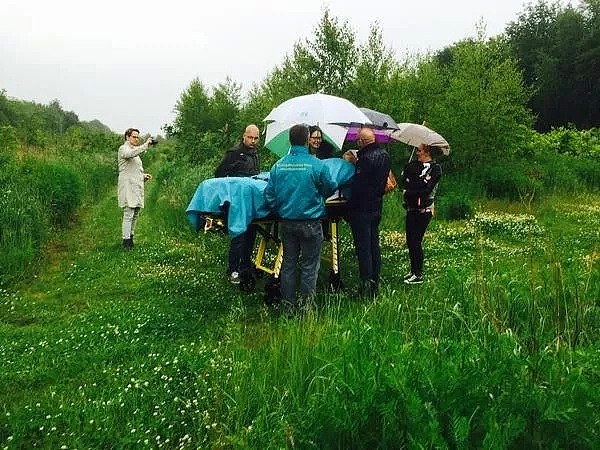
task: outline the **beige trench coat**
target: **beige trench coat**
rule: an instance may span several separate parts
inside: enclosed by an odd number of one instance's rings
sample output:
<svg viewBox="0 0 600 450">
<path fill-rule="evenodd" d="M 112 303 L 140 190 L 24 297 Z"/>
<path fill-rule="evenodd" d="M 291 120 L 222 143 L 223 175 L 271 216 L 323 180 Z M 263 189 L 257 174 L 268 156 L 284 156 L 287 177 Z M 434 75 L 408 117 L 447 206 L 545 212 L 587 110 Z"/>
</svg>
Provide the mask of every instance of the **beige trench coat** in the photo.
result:
<svg viewBox="0 0 600 450">
<path fill-rule="evenodd" d="M 118 150 L 118 207 L 144 208 L 144 174 L 143 167 L 140 155 L 148 149 L 148 144 L 144 144 L 136 147 L 126 141 Z"/>
</svg>

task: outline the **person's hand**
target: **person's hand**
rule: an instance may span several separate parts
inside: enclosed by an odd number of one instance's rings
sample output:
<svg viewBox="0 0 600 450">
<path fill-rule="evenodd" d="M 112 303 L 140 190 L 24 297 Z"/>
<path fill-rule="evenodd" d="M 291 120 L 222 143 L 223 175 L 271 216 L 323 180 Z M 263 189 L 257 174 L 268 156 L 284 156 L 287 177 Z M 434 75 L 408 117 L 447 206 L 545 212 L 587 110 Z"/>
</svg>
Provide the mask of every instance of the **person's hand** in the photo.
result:
<svg viewBox="0 0 600 450">
<path fill-rule="evenodd" d="M 153 178 L 151 174 L 147 173 L 144 173 L 144 182 L 151 180 Z"/>
<path fill-rule="evenodd" d="M 357 161 L 357 157 L 355 153 L 351 150 L 347 150 L 342 156 L 342 158 L 351 163 L 355 164 Z"/>
<path fill-rule="evenodd" d="M 153 140 L 153 138 L 152 137 L 148 137 L 147 141 L 144 143 L 149 146 L 152 144 Z"/>
</svg>

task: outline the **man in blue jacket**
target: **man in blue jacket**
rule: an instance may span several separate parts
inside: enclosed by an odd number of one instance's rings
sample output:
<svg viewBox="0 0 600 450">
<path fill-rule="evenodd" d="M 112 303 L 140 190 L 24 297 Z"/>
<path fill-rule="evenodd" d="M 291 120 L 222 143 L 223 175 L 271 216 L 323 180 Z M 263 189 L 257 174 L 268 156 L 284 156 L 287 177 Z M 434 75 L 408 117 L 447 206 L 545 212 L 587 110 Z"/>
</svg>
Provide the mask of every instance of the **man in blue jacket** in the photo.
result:
<svg viewBox="0 0 600 450">
<path fill-rule="evenodd" d="M 309 153 L 308 146 L 309 131 L 305 125 L 294 125 L 289 132 L 291 147 L 289 153 L 278 161 L 271 169 L 268 183 L 265 189 L 265 199 L 270 210 L 281 218 L 281 234 L 283 245 L 283 257 L 281 273 L 281 289 L 283 309 L 288 316 L 298 312 L 304 304 L 314 297 L 320 262 L 320 256 L 323 239 L 323 232 L 320 219 L 326 216 L 325 199 L 334 192 L 336 185 L 326 164 Z M 300 299 L 296 299 L 296 267 L 301 258 Z"/>
</svg>

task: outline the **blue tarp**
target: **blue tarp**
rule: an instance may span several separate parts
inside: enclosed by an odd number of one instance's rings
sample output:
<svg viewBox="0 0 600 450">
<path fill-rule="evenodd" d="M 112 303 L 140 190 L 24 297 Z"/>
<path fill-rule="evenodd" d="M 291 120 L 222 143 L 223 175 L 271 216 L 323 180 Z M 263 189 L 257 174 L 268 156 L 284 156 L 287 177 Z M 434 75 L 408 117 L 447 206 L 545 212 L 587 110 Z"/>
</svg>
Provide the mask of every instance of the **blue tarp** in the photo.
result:
<svg viewBox="0 0 600 450">
<path fill-rule="evenodd" d="M 264 190 L 267 184 L 269 173 L 264 172 L 254 177 L 236 177 L 214 178 L 208 179 L 200 183 L 186 210 L 187 217 L 194 229 L 199 230 L 203 225 L 202 214 L 222 215 L 225 204 L 229 202 L 229 211 L 227 221 L 229 235 L 233 237 L 237 236 L 245 231 L 252 220 L 267 217 L 270 212 L 267 207 L 264 197 Z M 340 158 L 330 158 L 323 161 L 328 167 L 332 176 L 335 180 L 338 188 L 347 185 L 354 175 L 354 165 Z"/>
</svg>

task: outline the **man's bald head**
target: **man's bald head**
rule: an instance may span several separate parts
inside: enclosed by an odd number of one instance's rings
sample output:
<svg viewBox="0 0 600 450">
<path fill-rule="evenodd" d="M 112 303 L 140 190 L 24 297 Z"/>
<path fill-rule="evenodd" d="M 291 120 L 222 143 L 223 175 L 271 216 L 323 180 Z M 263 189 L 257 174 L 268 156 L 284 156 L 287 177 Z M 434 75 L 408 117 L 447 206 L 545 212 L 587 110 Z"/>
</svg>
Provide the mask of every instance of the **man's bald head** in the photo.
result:
<svg viewBox="0 0 600 450">
<path fill-rule="evenodd" d="M 360 129 L 358 138 L 357 142 L 358 146 L 362 148 L 363 147 L 373 143 L 376 142 L 376 139 L 374 131 L 370 128 L 365 127 Z"/>
<path fill-rule="evenodd" d="M 249 148 L 257 148 L 259 140 L 259 128 L 255 125 L 250 123 L 245 129 L 242 139 L 245 146 Z"/>
</svg>

